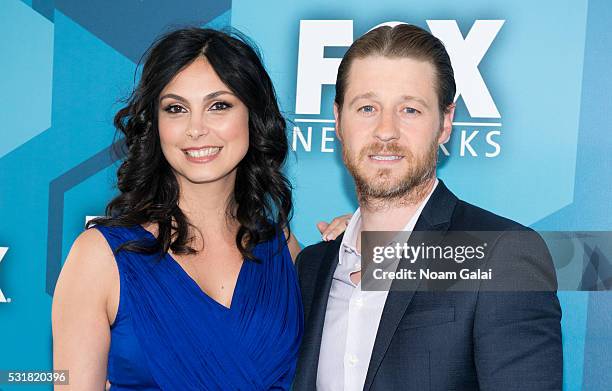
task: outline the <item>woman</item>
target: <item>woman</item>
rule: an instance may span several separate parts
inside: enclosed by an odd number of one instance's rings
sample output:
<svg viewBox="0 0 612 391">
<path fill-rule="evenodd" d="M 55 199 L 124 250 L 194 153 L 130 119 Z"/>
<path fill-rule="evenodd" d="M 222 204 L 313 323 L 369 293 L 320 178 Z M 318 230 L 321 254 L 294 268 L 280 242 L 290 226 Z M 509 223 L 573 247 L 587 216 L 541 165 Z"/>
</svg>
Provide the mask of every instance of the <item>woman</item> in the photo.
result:
<svg viewBox="0 0 612 391">
<path fill-rule="evenodd" d="M 242 39 L 209 29 L 189 28 L 169 33 L 156 42 L 146 57 L 140 81 L 125 107 L 115 116 L 115 126 L 125 135 L 126 157 L 118 171 L 119 195 L 108 204 L 105 218 L 95 219 L 75 241 L 66 260 L 55 290 L 52 314 L 54 346 L 54 368 L 69 370 L 71 390 L 102 389 L 108 376 L 112 389 L 217 390 L 249 390 L 288 389 L 294 374 L 297 351 L 303 331 L 303 316 L 297 280 L 292 262 L 300 248 L 288 228 L 292 207 L 290 185 L 281 171 L 288 151 L 284 120 L 279 110 L 272 84 L 255 51 Z M 336 222 L 324 235 L 344 227 Z"/>
</svg>

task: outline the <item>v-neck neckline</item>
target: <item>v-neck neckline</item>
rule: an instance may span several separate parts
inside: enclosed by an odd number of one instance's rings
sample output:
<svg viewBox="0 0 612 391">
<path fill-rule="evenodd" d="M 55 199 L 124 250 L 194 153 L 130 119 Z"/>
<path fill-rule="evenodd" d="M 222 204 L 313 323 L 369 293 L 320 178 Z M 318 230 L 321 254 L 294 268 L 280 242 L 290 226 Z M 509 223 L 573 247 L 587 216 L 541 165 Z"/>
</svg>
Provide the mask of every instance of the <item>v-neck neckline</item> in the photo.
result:
<svg viewBox="0 0 612 391">
<path fill-rule="evenodd" d="M 176 259 L 167 251 L 164 255 L 183 277 L 200 296 L 217 306 L 221 309 L 228 312 L 234 309 L 237 304 L 238 294 L 237 290 L 242 286 L 241 279 L 248 260 L 243 259 L 236 281 L 232 295 L 229 308 L 213 298 L 204 290 L 197 283 L 186 271 Z M 140 224 L 136 224 L 146 235 L 155 240 L 158 240 L 154 235 Z"/>
</svg>

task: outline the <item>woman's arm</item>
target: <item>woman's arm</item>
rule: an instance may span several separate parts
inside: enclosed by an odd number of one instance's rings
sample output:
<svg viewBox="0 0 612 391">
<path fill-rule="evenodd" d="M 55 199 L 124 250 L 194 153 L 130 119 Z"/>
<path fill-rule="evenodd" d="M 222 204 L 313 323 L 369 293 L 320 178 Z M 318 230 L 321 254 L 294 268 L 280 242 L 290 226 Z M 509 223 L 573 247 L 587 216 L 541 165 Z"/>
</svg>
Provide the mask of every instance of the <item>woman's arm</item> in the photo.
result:
<svg viewBox="0 0 612 391">
<path fill-rule="evenodd" d="M 110 314 L 114 318 L 118 306 L 119 290 L 119 274 L 112 252 L 102 234 L 97 229 L 88 229 L 77 238 L 72 247 L 60 274 L 54 293 L 52 309 L 53 353 L 54 370 L 68 370 L 69 386 L 56 386 L 56 390 L 66 389 L 75 390 L 105 390 L 107 371 L 107 361 L 110 342 Z"/>
<path fill-rule="evenodd" d="M 287 241 L 287 245 L 289 249 L 291 256 L 293 262 L 295 263 L 296 258 L 299 253 L 301 250 L 300 246 L 297 240 L 293 234 L 292 232 L 289 236 L 289 237 L 288 241 L 287 238 L 289 231 L 286 227 L 284 230 L 284 234 L 285 238 Z"/>
</svg>

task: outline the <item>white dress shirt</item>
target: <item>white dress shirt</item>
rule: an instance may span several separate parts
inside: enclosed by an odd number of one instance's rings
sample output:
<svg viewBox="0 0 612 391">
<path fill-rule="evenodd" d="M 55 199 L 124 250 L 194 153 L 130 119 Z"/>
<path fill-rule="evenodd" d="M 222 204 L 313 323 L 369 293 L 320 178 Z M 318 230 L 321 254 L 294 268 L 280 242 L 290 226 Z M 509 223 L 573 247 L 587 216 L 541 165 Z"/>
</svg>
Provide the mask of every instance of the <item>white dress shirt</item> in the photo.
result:
<svg viewBox="0 0 612 391">
<path fill-rule="evenodd" d="M 379 291 L 361 291 L 361 282 L 355 284 L 350 280 L 350 275 L 361 270 L 361 257 L 356 245 L 357 236 L 361 229 L 361 211 L 357 208 L 348 225 L 339 250 L 339 261 L 333 276 L 327 305 L 320 350 L 316 385 L 318 391 L 361 391 L 363 388 L 381 316 L 389 290 Z M 412 231 L 425 205 L 438 184 L 437 178 L 431 191 L 419 206 L 414 215 L 402 230 Z"/>
</svg>

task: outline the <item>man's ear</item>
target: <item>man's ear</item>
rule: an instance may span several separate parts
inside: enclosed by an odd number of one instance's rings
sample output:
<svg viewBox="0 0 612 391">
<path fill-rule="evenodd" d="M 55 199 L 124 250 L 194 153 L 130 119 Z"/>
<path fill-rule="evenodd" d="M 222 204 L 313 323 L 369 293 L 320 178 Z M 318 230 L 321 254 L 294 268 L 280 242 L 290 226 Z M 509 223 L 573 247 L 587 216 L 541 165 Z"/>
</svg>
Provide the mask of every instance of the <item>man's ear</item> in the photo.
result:
<svg viewBox="0 0 612 391">
<path fill-rule="evenodd" d="M 438 144 L 443 144 L 447 142 L 450 138 L 452 130 L 452 124 L 456 105 L 454 104 L 449 105 L 446 111 L 443 115 L 440 134 L 438 138 Z"/>
<path fill-rule="evenodd" d="M 335 132 L 337 137 L 341 142 L 342 140 L 341 128 L 340 123 L 340 109 L 337 103 L 334 103 L 333 110 L 334 117 L 335 121 Z"/>
</svg>

